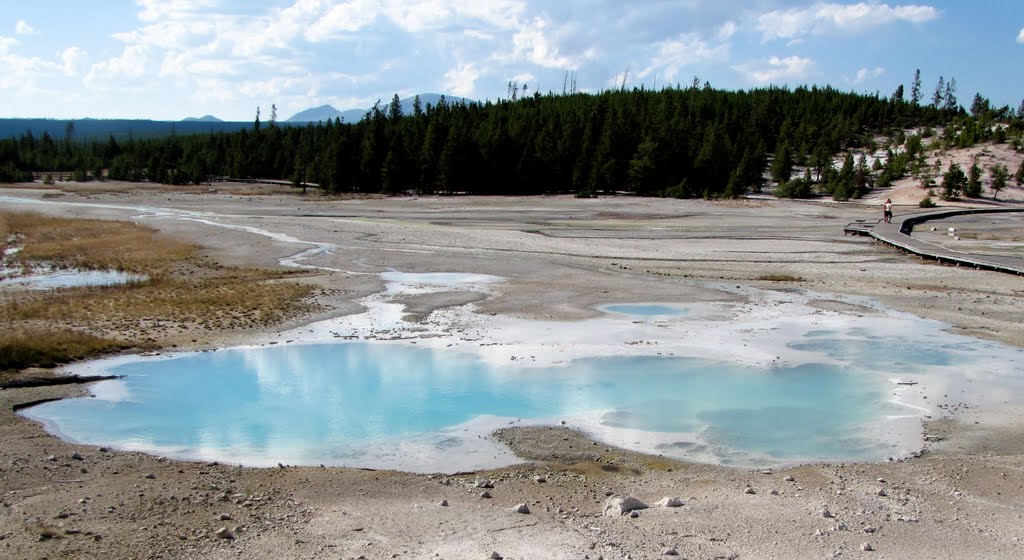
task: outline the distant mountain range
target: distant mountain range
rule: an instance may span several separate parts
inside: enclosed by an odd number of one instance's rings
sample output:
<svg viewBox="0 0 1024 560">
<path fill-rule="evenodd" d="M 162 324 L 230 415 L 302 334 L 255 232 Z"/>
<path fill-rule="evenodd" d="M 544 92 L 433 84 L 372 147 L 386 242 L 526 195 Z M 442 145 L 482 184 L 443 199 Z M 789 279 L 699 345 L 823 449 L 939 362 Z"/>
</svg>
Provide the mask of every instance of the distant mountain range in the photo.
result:
<svg viewBox="0 0 1024 560">
<path fill-rule="evenodd" d="M 224 121 L 214 116 L 210 115 L 206 115 L 200 118 L 192 117 L 185 118 L 182 122 L 224 122 Z"/>
<path fill-rule="evenodd" d="M 73 137 L 76 141 L 102 139 L 112 136 L 119 140 L 152 138 L 176 134 L 186 135 L 236 131 L 253 127 L 253 121 L 236 122 L 224 121 L 210 114 L 200 117 L 191 117 L 178 121 L 160 121 L 137 119 L 40 119 L 36 118 L 20 119 L 0 119 L 0 138 L 17 137 L 29 131 L 38 138 L 45 134 L 58 141 L 65 137 L 68 123 L 74 123 Z M 363 119 L 370 109 L 354 109 L 340 111 L 329 105 L 324 105 L 299 112 L 287 120 L 279 122 L 282 126 L 291 126 L 322 122 L 339 118 L 346 123 L 355 123 Z M 424 110 L 430 105 L 436 106 L 442 94 L 419 94 L 420 101 Z M 400 100 L 404 114 L 412 114 L 415 96 Z M 447 103 L 475 103 L 475 101 L 460 97 L 446 97 Z M 381 100 L 380 109 L 386 113 L 389 101 Z"/>
<path fill-rule="evenodd" d="M 284 122 L 293 123 L 322 122 L 339 118 L 345 123 L 354 123 L 363 119 L 370 109 L 352 109 L 341 111 L 330 105 L 324 105 L 308 109 L 295 114 Z M 421 105 L 424 111 L 428 105 L 436 106 L 443 94 L 428 93 L 419 95 Z M 403 114 L 409 115 L 413 113 L 413 106 L 416 96 L 400 99 Z M 466 98 L 450 96 L 444 96 L 448 104 L 462 103 L 475 103 L 475 101 Z M 380 109 L 386 113 L 390 100 L 381 99 Z"/>
</svg>

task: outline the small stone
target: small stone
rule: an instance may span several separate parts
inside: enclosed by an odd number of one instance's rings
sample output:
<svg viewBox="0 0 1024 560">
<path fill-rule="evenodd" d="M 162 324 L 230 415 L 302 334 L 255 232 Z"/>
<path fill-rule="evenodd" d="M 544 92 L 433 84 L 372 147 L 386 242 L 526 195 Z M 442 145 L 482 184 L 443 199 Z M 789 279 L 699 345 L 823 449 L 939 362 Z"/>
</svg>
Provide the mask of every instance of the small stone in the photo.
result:
<svg viewBox="0 0 1024 560">
<path fill-rule="evenodd" d="M 485 490 L 479 494 L 480 499 L 481 498 L 488 499 L 492 498 L 492 496 L 490 492 Z"/>
<path fill-rule="evenodd" d="M 779 496 L 780 494 L 778 490 L 777 489 L 774 489 L 770 490 L 770 495 L 775 496 Z"/>
<path fill-rule="evenodd" d="M 874 550 L 873 546 L 869 543 L 867 542 L 863 542 L 860 547 L 862 551 L 868 552 L 869 551 L 874 551 Z"/>
<path fill-rule="evenodd" d="M 492 553 L 487 557 L 491 560 L 502 560 L 503 557 L 496 551 L 492 551 Z"/>
<path fill-rule="evenodd" d="M 611 496 L 605 503 L 602 514 L 606 516 L 618 516 L 626 514 L 635 510 L 643 509 L 647 509 L 649 506 L 643 502 L 633 497 L 627 496 Z"/>
<path fill-rule="evenodd" d="M 446 499 L 442 499 L 439 504 L 440 506 L 445 507 L 449 506 L 449 504 L 447 500 Z"/>
<path fill-rule="evenodd" d="M 683 506 L 684 502 L 680 498 L 676 497 L 664 497 L 656 503 L 658 506 L 663 507 L 674 508 Z"/>
<path fill-rule="evenodd" d="M 872 534 L 876 532 L 877 530 L 878 529 L 872 526 L 867 526 L 863 528 L 863 532 L 868 534 Z"/>
<path fill-rule="evenodd" d="M 144 475 L 144 478 L 149 479 L 155 479 L 156 477 L 155 475 L 151 473 L 146 473 L 148 474 Z"/>
<path fill-rule="evenodd" d="M 679 555 L 678 551 L 674 548 L 669 547 L 671 548 L 669 548 L 664 549 L 662 554 L 665 556 L 677 556 Z"/>
<path fill-rule="evenodd" d="M 492 482 L 489 479 L 477 477 L 474 482 L 474 486 L 477 488 L 482 488 L 489 489 L 494 487 Z"/>
<path fill-rule="evenodd" d="M 830 511 L 827 506 L 823 506 L 819 511 L 819 514 L 824 518 L 831 518 L 835 517 L 833 515 Z"/>
<path fill-rule="evenodd" d="M 218 516 L 218 520 L 223 521 L 228 521 L 233 519 L 231 515 L 226 513 L 223 513 Z"/>
<path fill-rule="evenodd" d="M 877 496 L 883 497 L 887 496 L 887 493 L 885 489 L 883 488 L 881 488 L 876 492 Z"/>
<path fill-rule="evenodd" d="M 795 478 L 793 476 L 789 475 L 786 476 L 782 479 L 787 482 L 795 482 Z"/>
<path fill-rule="evenodd" d="M 748 486 L 744 489 L 743 494 L 748 494 L 752 495 L 757 493 L 756 492 L 752 487 Z"/>
<path fill-rule="evenodd" d="M 220 539 L 231 540 L 235 540 L 235 535 L 231 530 L 226 527 L 221 527 L 215 532 L 215 536 Z"/>
<path fill-rule="evenodd" d="M 629 513 L 628 517 L 634 519 L 638 518 L 640 515 L 638 511 L 635 510 L 630 512 Z"/>
<path fill-rule="evenodd" d="M 530 514 L 530 510 L 526 503 L 520 503 L 515 506 L 514 511 L 521 514 Z"/>
<path fill-rule="evenodd" d="M 533 477 L 533 480 L 538 483 L 543 483 L 547 482 L 547 478 L 542 475 L 537 475 Z"/>
<path fill-rule="evenodd" d="M 82 455 L 80 453 L 76 452 L 71 455 L 71 459 L 80 461 L 84 460 Z"/>
</svg>

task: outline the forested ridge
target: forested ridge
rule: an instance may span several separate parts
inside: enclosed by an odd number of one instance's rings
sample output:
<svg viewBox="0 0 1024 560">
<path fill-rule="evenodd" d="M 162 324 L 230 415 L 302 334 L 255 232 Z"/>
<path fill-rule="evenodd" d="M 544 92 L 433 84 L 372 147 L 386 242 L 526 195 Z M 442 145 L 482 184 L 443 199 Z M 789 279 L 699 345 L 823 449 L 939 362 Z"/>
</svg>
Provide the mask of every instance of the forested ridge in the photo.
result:
<svg viewBox="0 0 1024 560">
<path fill-rule="evenodd" d="M 334 121 L 302 127 L 285 127 L 258 119 L 246 130 L 138 140 L 75 142 L 73 128 L 62 139 L 28 134 L 0 141 L 0 180 L 22 180 L 32 172 L 75 172 L 76 176 L 176 184 L 199 183 L 220 177 L 278 179 L 319 186 L 330 193 L 424 193 L 496 195 L 575 193 L 580 196 L 623 191 L 643 196 L 731 197 L 762 188 L 766 173 L 789 188 L 800 189 L 808 185 L 789 184 L 794 163 L 816 170 L 813 182 L 837 199 L 860 195 L 878 178 L 892 180 L 909 169 L 873 169 L 868 177 L 863 165 L 833 169 L 833 154 L 868 144 L 877 132 L 897 136 L 901 130 L 917 126 L 945 130 L 951 142 L 982 141 L 995 133 L 1019 137 L 1024 119 L 1008 108 L 993 111 L 986 101 L 969 114 L 953 102 L 925 104 L 903 99 L 902 86 L 890 97 L 842 92 L 828 87 L 768 88 L 745 91 L 727 91 L 697 86 L 658 90 L 606 91 L 598 94 L 536 95 L 513 101 L 448 104 L 444 99 L 426 108 L 416 103 L 411 114 L 403 114 L 397 94 L 389 105 L 378 104 L 357 124 Z"/>
</svg>

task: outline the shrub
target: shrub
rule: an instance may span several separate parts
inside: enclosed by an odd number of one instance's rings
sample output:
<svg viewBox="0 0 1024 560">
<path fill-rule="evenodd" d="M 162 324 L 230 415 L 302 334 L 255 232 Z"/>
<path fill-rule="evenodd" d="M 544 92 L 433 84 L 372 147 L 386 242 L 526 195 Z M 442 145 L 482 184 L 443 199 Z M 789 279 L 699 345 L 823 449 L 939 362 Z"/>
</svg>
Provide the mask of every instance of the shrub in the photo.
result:
<svg viewBox="0 0 1024 560">
<path fill-rule="evenodd" d="M 932 199 L 930 196 L 925 196 L 919 203 L 919 208 L 932 208 L 936 207 L 936 203 Z"/>
<path fill-rule="evenodd" d="M 815 196 L 812 182 L 804 178 L 797 178 L 780 184 L 775 188 L 774 193 L 777 198 L 809 198 Z"/>
</svg>

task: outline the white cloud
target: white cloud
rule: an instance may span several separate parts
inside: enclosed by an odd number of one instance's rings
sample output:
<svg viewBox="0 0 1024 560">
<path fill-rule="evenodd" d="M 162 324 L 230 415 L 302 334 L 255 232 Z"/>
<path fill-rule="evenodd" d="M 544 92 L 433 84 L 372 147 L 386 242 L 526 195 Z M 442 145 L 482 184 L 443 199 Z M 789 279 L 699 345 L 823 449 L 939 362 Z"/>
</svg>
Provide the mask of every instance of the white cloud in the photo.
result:
<svg viewBox="0 0 1024 560">
<path fill-rule="evenodd" d="M 78 74 L 85 54 L 80 48 L 73 46 L 55 54 L 52 59 L 21 55 L 12 50 L 21 44 L 17 39 L 0 36 L 0 68 L 5 68 L 0 74 L 0 90 L 14 93 L 20 96 L 35 96 L 44 92 L 53 94 L 52 90 L 60 87 L 54 85 L 61 76 L 73 76 Z M 67 92 L 60 92 L 64 99 L 68 98 Z"/>
<path fill-rule="evenodd" d="M 445 87 L 453 94 L 457 96 L 468 97 L 474 95 L 476 82 L 480 77 L 480 71 L 472 64 L 460 64 L 455 68 L 451 69 L 444 74 L 445 81 Z"/>
<path fill-rule="evenodd" d="M 85 85 L 89 88 L 103 90 L 127 85 L 125 80 L 141 78 L 145 74 L 149 60 L 149 48 L 144 45 L 128 45 L 123 50 L 121 55 L 92 65 L 84 80 Z"/>
<path fill-rule="evenodd" d="M 773 11 L 762 14 L 757 19 L 756 27 L 762 34 L 762 39 L 766 41 L 774 39 L 795 39 L 805 35 L 816 34 L 825 34 L 836 31 L 850 33 L 862 31 L 883 25 L 899 21 L 914 23 L 923 23 L 937 18 L 940 14 L 939 10 L 931 6 L 923 5 L 891 6 L 885 3 L 860 2 L 855 4 L 817 3 L 809 7 Z"/>
<path fill-rule="evenodd" d="M 852 81 L 853 83 L 858 85 L 870 80 L 880 77 L 885 74 L 885 69 L 881 67 L 876 67 L 872 68 L 862 68 L 858 70 L 855 77 Z"/>
<path fill-rule="evenodd" d="M 732 37 L 737 31 L 737 24 L 731 20 L 726 20 L 718 29 L 715 36 L 721 41 L 726 41 Z"/>
<path fill-rule="evenodd" d="M 359 31 L 371 23 L 378 17 L 380 10 L 380 4 L 373 0 L 352 0 L 331 7 L 331 8 L 311 25 L 305 35 L 308 40 L 315 42 L 341 37 Z"/>
<path fill-rule="evenodd" d="M 765 61 L 754 61 L 732 67 L 743 74 L 748 81 L 761 84 L 780 83 L 791 81 L 802 81 L 808 78 L 815 69 L 814 60 L 797 56 L 792 56 L 784 58 L 774 56 Z"/>
<path fill-rule="evenodd" d="M 568 57 L 561 55 L 558 47 L 552 39 L 552 34 L 547 30 L 549 23 L 541 18 L 536 18 L 531 22 L 524 25 L 512 37 L 513 51 L 507 56 L 498 57 L 512 61 L 521 60 L 547 68 L 564 69 L 574 69 L 578 63 Z"/>
<path fill-rule="evenodd" d="M 9 53 L 10 49 L 20 44 L 20 42 L 16 39 L 9 37 L 0 36 L 0 54 L 4 54 Z"/>
<path fill-rule="evenodd" d="M 711 46 L 694 34 L 685 34 L 673 39 L 656 44 L 658 51 L 651 61 L 650 65 L 638 73 L 638 77 L 643 78 L 655 72 L 659 73 L 666 82 L 673 82 L 677 79 L 679 72 L 683 67 L 701 63 L 714 62 L 727 62 L 729 55 L 729 46 L 725 44 Z"/>
<path fill-rule="evenodd" d="M 16 22 L 15 30 L 16 35 L 31 35 L 37 33 L 36 29 L 24 20 L 20 20 Z"/>
<path fill-rule="evenodd" d="M 135 3 L 143 9 L 139 14 L 139 19 L 143 21 L 154 21 L 169 17 L 181 17 L 198 13 L 202 10 L 215 6 L 217 4 L 216 0 L 135 0 Z"/>
<path fill-rule="evenodd" d="M 1017 38 L 1017 42 L 1023 44 L 1024 44 L 1024 28 L 1022 28 L 1018 34 Z"/>
<path fill-rule="evenodd" d="M 60 53 L 60 58 L 62 62 L 61 66 L 63 73 L 67 76 L 74 76 L 78 74 L 86 53 L 76 46 L 72 46 Z"/>
</svg>

